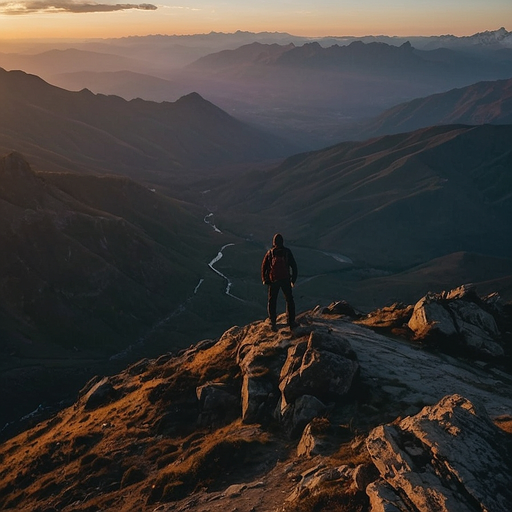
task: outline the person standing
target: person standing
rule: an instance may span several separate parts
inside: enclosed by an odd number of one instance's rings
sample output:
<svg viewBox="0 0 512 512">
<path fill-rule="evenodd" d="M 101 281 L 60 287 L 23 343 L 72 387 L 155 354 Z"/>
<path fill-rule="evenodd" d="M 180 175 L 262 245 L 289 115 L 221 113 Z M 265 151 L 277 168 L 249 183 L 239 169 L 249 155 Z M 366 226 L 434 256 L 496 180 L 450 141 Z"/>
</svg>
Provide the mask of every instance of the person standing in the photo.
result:
<svg viewBox="0 0 512 512">
<path fill-rule="evenodd" d="M 293 296 L 292 288 L 296 281 L 298 272 L 297 265 L 291 250 L 284 246 L 284 240 L 282 234 L 278 233 L 273 236 L 273 246 L 264 256 L 261 267 L 261 276 L 263 284 L 268 285 L 268 315 L 271 325 L 273 331 L 277 331 L 276 318 L 277 320 L 277 302 L 279 291 L 282 290 L 286 301 L 286 309 L 288 326 L 292 329 L 296 327 L 295 318 L 295 304 Z"/>
</svg>

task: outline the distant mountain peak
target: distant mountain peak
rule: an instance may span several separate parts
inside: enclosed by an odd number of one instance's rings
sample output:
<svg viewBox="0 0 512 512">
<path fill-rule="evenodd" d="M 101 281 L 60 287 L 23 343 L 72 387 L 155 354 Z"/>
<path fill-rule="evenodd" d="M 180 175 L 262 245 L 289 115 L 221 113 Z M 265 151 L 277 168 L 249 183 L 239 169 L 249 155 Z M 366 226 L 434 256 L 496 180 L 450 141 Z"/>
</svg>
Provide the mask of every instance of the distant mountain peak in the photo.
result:
<svg viewBox="0 0 512 512">
<path fill-rule="evenodd" d="M 199 93 L 195 92 L 191 92 L 191 93 L 185 95 L 179 98 L 176 103 L 197 102 L 202 102 L 206 101 Z"/>
</svg>

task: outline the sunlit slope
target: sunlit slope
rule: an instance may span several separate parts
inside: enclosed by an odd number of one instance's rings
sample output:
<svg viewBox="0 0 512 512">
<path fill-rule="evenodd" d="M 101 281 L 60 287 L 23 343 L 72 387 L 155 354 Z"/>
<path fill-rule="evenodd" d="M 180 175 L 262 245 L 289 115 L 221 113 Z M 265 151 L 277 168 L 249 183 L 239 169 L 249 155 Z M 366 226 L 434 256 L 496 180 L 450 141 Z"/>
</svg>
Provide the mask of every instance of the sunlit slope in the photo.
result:
<svg viewBox="0 0 512 512">
<path fill-rule="evenodd" d="M 357 133 L 359 138 L 410 131 L 434 125 L 458 124 L 479 125 L 488 123 L 493 124 L 512 124 L 512 79 L 489 82 L 482 82 L 466 87 L 418 99 L 398 105 L 388 110 L 373 120 L 365 124 Z"/>
</svg>

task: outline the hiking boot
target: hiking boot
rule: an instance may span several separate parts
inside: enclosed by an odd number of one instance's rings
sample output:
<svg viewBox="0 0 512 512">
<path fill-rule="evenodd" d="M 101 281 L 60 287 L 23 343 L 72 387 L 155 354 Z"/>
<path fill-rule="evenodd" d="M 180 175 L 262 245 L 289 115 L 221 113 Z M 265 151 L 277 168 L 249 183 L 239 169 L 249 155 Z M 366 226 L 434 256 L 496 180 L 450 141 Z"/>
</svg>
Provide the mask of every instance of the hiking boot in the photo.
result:
<svg viewBox="0 0 512 512">
<path fill-rule="evenodd" d="M 274 322 L 273 324 L 272 322 L 271 329 L 273 332 L 277 332 L 278 331 L 277 326 Z"/>
<path fill-rule="evenodd" d="M 294 320 L 293 322 L 289 323 L 289 327 L 292 331 L 298 327 L 298 322 L 297 324 Z"/>
</svg>

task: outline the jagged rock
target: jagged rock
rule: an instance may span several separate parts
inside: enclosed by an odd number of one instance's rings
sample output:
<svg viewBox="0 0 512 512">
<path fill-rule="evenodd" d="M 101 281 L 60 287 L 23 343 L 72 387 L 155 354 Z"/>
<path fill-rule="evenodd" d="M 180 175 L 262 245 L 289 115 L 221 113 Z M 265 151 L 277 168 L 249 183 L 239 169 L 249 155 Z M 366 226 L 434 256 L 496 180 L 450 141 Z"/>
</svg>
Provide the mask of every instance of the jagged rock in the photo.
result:
<svg viewBox="0 0 512 512">
<path fill-rule="evenodd" d="M 248 375 L 244 375 L 242 386 L 242 419 L 244 423 L 252 423 L 265 422 L 268 416 L 268 410 L 271 408 L 272 404 L 277 398 L 275 391 L 275 387 L 265 376 L 257 377 L 252 377 Z"/>
<path fill-rule="evenodd" d="M 300 457 L 304 456 L 309 457 L 320 454 L 326 448 L 326 440 L 325 435 L 330 423 L 326 418 L 323 422 L 319 421 L 315 422 L 313 421 L 307 424 L 303 432 L 297 447 L 297 455 Z"/>
<path fill-rule="evenodd" d="M 358 315 L 352 306 L 348 302 L 344 301 L 337 301 L 332 303 L 326 308 L 322 309 L 322 314 L 327 315 L 344 315 L 353 318 L 357 317 Z"/>
<path fill-rule="evenodd" d="M 417 339 L 424 339 L 429 337 L 441 336 L 447 338 L 457 335 L 457 330 L 452 317 L 449 312 L 438 302 L 436 296 L 428 294 L 415 304 L 411 318 L 408 323 L 408 327 L 415 333 Z"/>
<path fill-rule="evenodd" d="M 266 422 L 270 419 L 277 405 L 279 398 L 278 380 L 281 368 L 285 358 L 283 350 L 279 346 L 279 339 L 269 330 L 269 338 L 261 337 L 261 324 L 253 324 L 249 329 L 233 333 L 239 338 L 239 346 L 237 354 L 237 361 L 242 374 L 241 400 L 242 404 L 242 420 L 246 423 Z"/>
<path fill-rule="evenodd" d="M 503 356 L 504 351 L 502 346 L 494 340 L 498 338 L 500 334 L 495 321 L 493 317 L 474 303 L 461 301 L 450 302 L 448 306 L 454 314 L 459 334 L 463 339 L 468 347 L 474 352 L 495 357 Z"/>
<path fill-rule="evenodd" d="M 290 348 L 288 352 L 288 356 L 281 372 L 279 388 L 281 390 L 283 407 L 293 402 L 303 395 L 312 395 L 325 402 L 333 398 L 339 398 L 347 394 L 351 387 L 354 378 L 359 368 L 357 357 L 353 351 L 348 340 L 339 336 L 334 336 L 327 330 L 318 329 L 310 333 L 309 339 Z"/>
<path fill-rule="evenodd" d="M 359 464 L 354 470 L 352 475 L 355 488 L 360 491 L 364 492 L 368 486 L 377 479 L 379 475 L 375 465 L 371 464 Z"/>
<path fill-rule="evenodd" d="M 396 493 L 392 487 L 381 480 L 370 483 L 365 489 L 370 501 L 370 508 L 371 512 L 408 512 L 409 508 L 405 504 L 398 494 Z"/>
<path fill-rule="evenodd" d="M 414 307 L 413 305 L 405 305 L 402 303 L 395 303 L 390 306 L 374 311 L 357 321 L 357 323 L 373 328 L 388 329 L 398 328 L 408 323 L 412 315 Z"/>
<path fill-rule="evenodd" d="M 83 396 L 84 408 L 86 410 L 94 409 L 107 404 L 117 398 L 117 391 L 112 384 L 108 377 L 104 377 L 93 385 Z"/>
<path fill-rule="evenodd" d="M 501 511 L 508 510 L 512 499 L 512 466 L 510 462 L 510 440 L 492 422 L 483 406 L 472 403 L 461 395 L 453 395 L 443 398 L 437 405 L 426 407 L 415 416 L 405 418 L 396 425 L 382 425 L 372 430 L 365 443 L 373 461 L 380 473 L 380 481 L 366 489 L 372 503 L 372 510 L 427 511 L 459 511 L 478 510 Z M 400 497 L 407 497 L 403 502 Z"/>
<path fill-rule="evenodd" d="M 279 408 L 277 412 L 277 416 L 288 433 L 290 437 L 294 438 L 299 435 L 304 428 L 310 421 L 319 416 L 326 410 L 326 406 L 319 400 L 315 397 L 310 395 L 303 395 L 296 400 L 293 404 L 290 404 L 283 409 Z"/>
<path fill-rule="evenodd" d="M 438 294 L 429 293 L 416 303 L 412 316 L 408 323 L 408 327 L 414 332 L 416 339 L 434 342 L 439 345 L 444 344 L 448 347 L 453 348 L 457 346 L 467 348 L 468 352 L 481 357 L 498 357 L 504 355 L 504 349 L 498 341 L 500 333 L 495 320 L 491 314 L 483 309 L 484 303 L 478 297 L 473 287 L 466 285 L 451 291 Z"/>
<path fill-rule="evenodd" d="M 288 502 L 300 501 L 304 497 L 311 494 L 315 494 L 325 482 L 330 482 L 338 480 L 345 481 L 351 479 L 353 469 L 346 465 L 343 465 L 339 467 L 326 467 L 323 465 L 318 465 L 301 474 L 301 479 L 292 493 L 286 500 Z"/>
<path fill-rule="evenodd" d="M 234 394 L 230 392 L 230 387 L 223 383 L 213 382 L 198 387 L 196 390 L 197 397 L 199 401 L 200 412 L 198 420 L 199 425 L 208 426 L 223 424 L 232 421 L 240 415 L 240 400 Z"/>
</svg>

